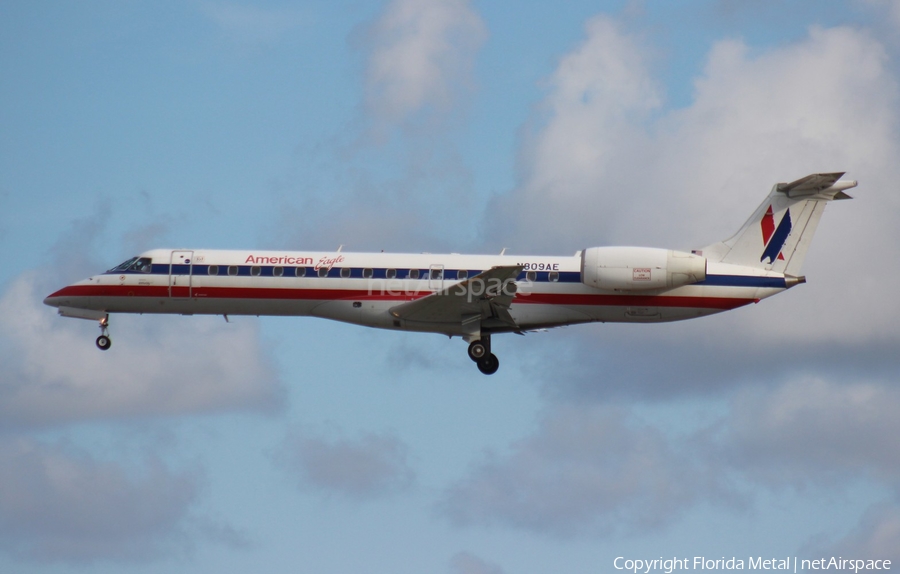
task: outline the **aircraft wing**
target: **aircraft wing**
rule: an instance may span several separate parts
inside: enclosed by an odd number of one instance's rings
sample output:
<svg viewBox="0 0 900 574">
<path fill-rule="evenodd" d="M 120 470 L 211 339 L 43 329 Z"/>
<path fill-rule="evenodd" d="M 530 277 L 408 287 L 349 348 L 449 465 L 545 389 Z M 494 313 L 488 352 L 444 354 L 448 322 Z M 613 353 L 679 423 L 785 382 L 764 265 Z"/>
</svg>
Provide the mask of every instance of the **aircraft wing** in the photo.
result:
<svg viewBox="0 0 900 574">
<path fill-rule="evenodd" d="M 509 308 L 516 292 L 515 278 L 522 272 L 524 266 L 498 266 L 424 297 L 404 303 L 392 308 L 390 312 L 394 317 L 408 321 L 436 323 L 450 323 L 465 324 L 493 319 L 511 327 L 518 327 L 509 313 Z"/>
</svg>

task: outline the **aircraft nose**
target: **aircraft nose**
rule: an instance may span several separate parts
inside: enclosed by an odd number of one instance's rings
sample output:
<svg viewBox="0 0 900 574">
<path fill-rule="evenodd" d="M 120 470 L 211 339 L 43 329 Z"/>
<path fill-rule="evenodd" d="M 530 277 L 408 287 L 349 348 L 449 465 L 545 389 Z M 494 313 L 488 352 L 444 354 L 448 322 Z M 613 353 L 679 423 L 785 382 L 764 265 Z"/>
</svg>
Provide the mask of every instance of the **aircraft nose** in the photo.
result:
<svg viewBox="0 0 900 574">
<path fill-rule="evenodd" d="M 59 307 L 61 304 L 61 297 L 64 290 L 59 290 L 47 296 L 43 301 L 44 304 L 53 307 Z"/>
</svg>

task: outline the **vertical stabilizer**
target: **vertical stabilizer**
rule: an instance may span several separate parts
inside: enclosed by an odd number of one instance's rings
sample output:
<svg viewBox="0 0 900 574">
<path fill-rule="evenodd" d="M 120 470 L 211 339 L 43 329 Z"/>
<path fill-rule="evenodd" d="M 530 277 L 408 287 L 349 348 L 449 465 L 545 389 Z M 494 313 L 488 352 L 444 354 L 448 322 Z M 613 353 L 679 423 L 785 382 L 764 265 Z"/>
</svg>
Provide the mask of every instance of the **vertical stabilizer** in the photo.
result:
<svg viewBox="0 0 900 574">
<path fill-rule="evenodd" d="M 709 259 L 731 264 L 760 268 L 790 275 L 799 275 L 800 269 L 826 204 L 830 201 L 851 198 L 843 191 L 856 186 L 857 181 L 840 179 L 844 172 L 836 173 L 813 174 L 790 183 L 780 183 L 775 185 L 768 196 L 736 234 L 728 240 L 705 247 L 702 254 Z"/>
</svg>

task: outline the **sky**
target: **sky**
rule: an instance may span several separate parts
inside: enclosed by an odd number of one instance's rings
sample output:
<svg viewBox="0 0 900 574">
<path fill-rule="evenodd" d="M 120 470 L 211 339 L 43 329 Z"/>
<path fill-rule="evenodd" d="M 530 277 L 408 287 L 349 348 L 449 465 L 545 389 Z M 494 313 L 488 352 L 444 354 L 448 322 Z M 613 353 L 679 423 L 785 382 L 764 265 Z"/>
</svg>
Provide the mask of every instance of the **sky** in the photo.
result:
<svg viewBox="0 0 900 574">
<path fill-rule="evenodd" d="M 0 9 L 0 572 L 257 572 L 497 574 L 614 572 L 614 559 L 770 557 L 900 559 L 900 302 L 894 293 L 900 278 L 900 1 L 634 1 L 339 0 L 283 2 L 5 1 Z M 59 317 L 41 302 L 47 294 L 152 248 L 312 250 L 564 254 L 599 245 L 641 245 L 688 250 L 722 240 L 738 229 L 775 183 L 837 170 L 860 182 L 852 200 L 829 205 L 803 268 L 809 282 L 757 305 L 694 321 L 653 325 L 592 324 L 493 340 L 501 370 L 489 378 L 474 369 L 459 338 L 373 330 L 311 318 L 112 316 L 112 350 L 96 351 L 94 322 Z"/>
</svg>

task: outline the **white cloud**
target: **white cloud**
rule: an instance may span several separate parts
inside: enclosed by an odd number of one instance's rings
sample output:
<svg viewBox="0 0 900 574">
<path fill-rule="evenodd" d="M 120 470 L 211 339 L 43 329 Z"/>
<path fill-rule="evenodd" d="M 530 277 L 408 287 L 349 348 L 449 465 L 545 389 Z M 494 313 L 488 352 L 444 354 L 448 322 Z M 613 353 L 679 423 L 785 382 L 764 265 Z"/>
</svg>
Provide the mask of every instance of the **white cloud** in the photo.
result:
<svg viewBox="0 0 900 574">
<path fill-rule="evenodd" d="M 725 491 L 697 465 L 688 452 L 675 449 L 660 431 L 639 423 L 623 411 L 607 407 L 557 406 L 545 413 L 536 432 L 512 445 L 508 455 L 489 453 L 471 469 L 470 474 L 447 490 L 440 505 L 443 513 L 453 522 L 460 525 L 498 523 L 556 536 L 569 536 L 578 534 L 645 531 L 663 526 L 676 518 L 703 495 L 713 499 Z"/>
<path fill-rule="evenodd" d="M 349 129 L 343 129 L 317 144 L 308 145 L 306 158 L 315 164 L 281 200 L 278 211 L 285 224 L 272 227 L 275 242 L 327 249 L 342 245 L 353 251 L 392 251 L 465 252 L 477 231 L 477 222 L 471 215 L 479 209 L 473 189 L 473 177 L 455 143 L 475 85 L 473 72 L 475 56 L 487 37 L 486 27 L 469 0 L 387 0 L 375 18 L 356 28 L 350 39 L 364 58 L 364 88 L 358 116 Z M 309 224 L 297 227 L 297 217 Z"/>
<path fill-rule="evenodd" d="M 23 559 L 41 561 L 88 562 L 96 560 L 143 561 L 189 550 L 190 544 L 186 537 L 189 530 L 190 510 L 197 500 L 200 478 L 196 472 L 173 472 L 157 459 L 149 456 L 139 467 L 131 468 L 112 462 L 98 460 L 87 454 L 22 438 L 0 438 L 0 549 Z"/>
<path fill-rule="evenodd" d="M 364 93 L 360 108 L 362 116 L 354 129 L 340 131 L 322 145 L 310 145 L 309 156 L 317 159 L 315 167 L 302 177 L 302 188 L 285 196 L 279 214 L 287 223 L 276 227 L 277 242 L 329 249 L 342 244 L 351 250 L 368 251 L 382 249 L 390 251 L 426 250 L 434 252 L 463 251 L 460 241 L 466 241 L 476 229 L 470 214 L 478 208 L 474 200 L 472 176 L 449 135 L 459 126 L 474 84 L 473 71 L 475 56 L 486 37 L 486 27 L 468 0 L 390 0 L 374 20 L 358 30 L 352 39 L 365 57 Z M 295 220 L 300 216 L 310 224 L 298 227 Z"/>
<path fill-rule="evenodd" d="M 710 426 L 694 444 L 721 474 L 737 473 L 744 481 L 774 490 L 790 487 L 800 491 L 811 485 L 838 493 L 855 484 L 882 486 L 896 493 L 900 492 L 900 450 L 895 439 L 900 429 L 896 415 L 900 405 L 900 395 L 894 380 L 882 382 L 851 381 L 842 383 L 818 378 L 798 378 L 773 387 L 749 386 L 734 395 L 729 413 L 718 423 Z M 876 503 L 862 515 L 858 524 L 839 540 L 823 542 L 826 532 L 819 533 L 801 550 L 808 555 L 822 556 L 839 555 L 857 558 L 900 559 L 900 509 L 894 499 Z"/>
<path fill-rule="evenodd" d="M 412 485 L 415 475 L 408 462 L 408 447 L 393 433 L 365 433 L 355 439 L 330 438 L 303 431 L 289 437 L 279 457 L 288 471 L 298 476 L 302 486 L 314 488 L 328 494 L 335 494 L 356 500 L 363 500 L 393 494 L 407 489 Z"/>
<path fill-rule="evenodd" d="M 900 448 L 896 440 L 900 427 L 896 415 L 900 405 L 900 393 L 893 380 L 879 383 L 865 382 L 838 383 L 831 380 L 800 378 L 775 387 L 747 387 L 735 395 L 729 414 L 721 423 L 721 432 L 711 432 L 716 446 L 703 455 L 723 463 L 720 472 L 736 472 L 749 481 L 774 490 L 789 486 L 799 490 L 809 486 L 825 487 L 837 491 L 861 481 L 884 486 L 896 494 L 900 492 Z M 865 511 L 856 525 L 841 538 L 826 540 L 824 532 L 815 536 L 800 550 L 807 555 L 900 560 L 900 507 L 895 499 L 881 500 Z"/>
<path fill-rule="evenodd" d="M 889 192 L 900 178 L 899 95 L 896 66 L 881 43 L 864 29 L 811 27 L 799 40 L 763 51 L 731 38 L 712 45 L 702 74 L 694 80 L 694 101 L 682 109 L 666 108 L 651 71 L 653 64 L 647 42 L 604 15 L 589 20 L 584 41 L 563 58 L 548 81 L 548 92 L 521 144 L 518 186 L 493 200 L 484 223 L 488 236 L 519 251 L 567 253 L 592 245 L 648 245 L 681 249 L 696 248 L 730 236 L 762 200 L 772 185 L 818 171 L 849 170 L 848 176 L 861 181 L 854 201 L 834 203 L 827 208 L 804 268 L 811 282 L 757 305 L 715 317 L 676 324 L 629 327 L 614 324 L 576 328 L 567 334 L 555 333 L 535 348 L 534 364 L 557 364 L 549 391 L 577 399 L 627 395 L 655 399 L 674 395 L 726 390 L 749 380 L 779 382 L 800 373 L 814 375 L 856 369 L 877 380 L 896 370 L 898 336 L 895 321 L 900 305 L 891 289 L 900 279 L 900 269 L 884 263 L 898 259 L 900 195 Z"/>
<path fill-rule="evenodd" d="M 847 169 L 866 183 L 866 173 L 888 166 L 897 148 L 897 82 L 888 69 L 884 48 L 865 33 L 847 28 L 812 28 L 805 40 L 758 55 L 740 41 L 726 40 L 713 45 L 702 77 L 695 79 L 694 101 L 688 108 L 646 116 L 660 105 L 660 98 L 648 70 L 647 47 L 603 16 L 592 21 L 584 45 L 562 59 L 551 81 L 551 91 L 544 102 L 550 113 L 543 128 L 523 146 L 523 183 L 510 194 L 526 204 L 522 209 L 530 216 L 550 210 L 552 216 L 568 216 L 582 237 L 604 232 L 603 223 L 625 240 L 678 240 L 680 235 L 697 246 L 726 236 L 709 237 L 700 223 L 711 224 L 710 213 L 724 217 L 721 234 L 735 230 L 775 182 L 819 170 Z M 624 86 L 618 89 L 597 89 L 608 84 Z"/>
<path fill-rule="evenodd" d="M 591 237 L 594 241 L 606 236 L 606 229 L 617 214 L 607 200 L 619 193 L 630 201 L 645 201 L 634 174 L 617 168 L 623 161 L 633 165 L 632 153 L 646 149 L 645 123 L 661 104 L 659 89 L 647 70 L 646 49 L 640 41 L 624 32 L 614 19 L 598 15 L 587 22 L 585 41 L 562 59 L 547 84 L 549 91 L 522 144 L 519 160 L 520 184 L 510 193 L 497 199 L 488 211 L 490 234 L 518 244 L 520 249 L 561 249 L 567 252 L 588 246 L 581 243 Z"/>
<path fill-rule="evenodd" d="M 880 170 L 896 171 L 891 160 L 897 148 L 897 83 L 882 45 L 863 31 L 847 28 L 811 28 L 807 37 L 795 43 L 758 54 L 742 42 L 727 39 L 712 46 L 703 75 L 695 80 L 694 102 L 687 108 L 670 113 L 662 121 L 659 141 L 661 165 L 655 166 L 656 182 L 672 181 L 679 211 L 692 214 L 717 214 L 737 220 L 722 223 L 736 228 L 763 197 L 772 183 L 799 177 L 815 171 L 847 170 L 863 182 L 862 194 L 878 185 Z M 679 225 L 668 225 L 666 230 L 678 230 Z M 829 209 L 849 209 L 840 204 Z"/>
<path fill-rule="evenodd" d="M 202 2 L 200 7 L 203 14 L 219 27 L 222 32 L 235 41 L 245 44 L 269 44 L 279 40 L 289 31 L 304 23 L 305 18 L 295 10 L 283 8 L 264 8 L 259 6 L 213 2 Z"/>
<path fill-rule="evenodd" d="M 820 556 L 841 556 L 856 559 L 892 559 L 895 565 L 900 559 L 900 505 L 891 501 L 884 501 L 871 507 L 864 513 L 859 522 L 845 537 L 828 544 L 815 543 L 809 544 L 807 555 Z"/>
<path fill-rule="evenodd" d="M 470 8 L 468 0 L 392 0 L 368 31 L 366 41 L 370 49 L 366 75 L 366 106 L 378 121 L 388 125 L 402 125 L 421 112 L 428 110 L 447 112 L 456 102 L 458 94 L 471 88 L 471 71 L 474 56 L 486 37 L 486 30 L 480 16 Z"/>
<path fill-rule="evenodd" d="M 747 385 L 734 394 L 720 414 L 708 407 L 705 420 L 681 422 L 676 427 L 644 424 L 629 410 L 605 406 L 556 404 L 547 409 L 533 434 L 511 444 L 505 454 L 489 452 L 473 464 L 466 476 L 446 490 L 439 505 L 443 514 L 457 525 L 505 525 L 553 536 L 644 533 L 673 524 L 694 508 L 710 505 L 723 506 L 741 513 L 751 509 L 761 490 L 803 492 L 807 487 L 838 494 L 860 484 L 900 492 L 900 450 L 895 439 L 900 430 L 895 414 L 900 408 L 900 392 L 889 382 L 839 382 L 799 377 L 776 384 Z M 896 510 L 868 512 L 854 530 L 834 544 L 816 543 L 815 548 L 858 549 L 888 549 L 899 540 Z"/>
<path fill-rule="evenodd" d="M 893 27 L 900 29 L 900 0 L 859 0 L 860 4 L 874 8 L 877 12 L 881 12 L 886 17 L 885 20 Z"/>
<path fill-rule="evenodd" d="M 889 383 L 849 382 L 841 383 L 815 378 L 804 378 L 789 381 L 774 389 L 763 387 L 747 387 L 735 395 L 731 412 L 726 422 L 727 430 L 723 439 L 721 455 L 742 472 L 763 482 L 774 485 L 842 482 L 867 476 L 900 489 L 900 446 L 896 441 L 900 428 L 896 414 L 900 408 L 900 391 Z"/>
<path fill-rule="evenodd" d="M 232 410 L 273 411 L 279 407 L 282 389 L 271 357 L 262 348 L 255 320 L 245 320 L 227 324 L 221 318 L 195 317 L 111 316 L 112 348 L 102 353 L 92 344 L 99 331 L 93 322 L 58 317 L 53 309 L 40 303 L 48 293 L 37 286 L 48 283 L 35 271 L 15 278 L 0 297 L 0 356 L 5 367 L 0 375 L 0 419 L 6 427 L 42 426 L 100 418 L 112 418 Z"/>
<path fill-rule="evenodd" d="M 522 371 L 539 373 L 544 396 L 555 401 L 590 402 L 630 399 L 661 401 L 679 397 L 726 397 L 747 383 L 768 388 L 801 377 L 827 377 L 831 380 L 865 380 L 883 384 L 895 380 L 900 366 L 900 358 L 895 351 L 899 342 L 889 335 L 868 341 L 824 344 L 811 338 L 798 338 L 788 343 L 778 338 L 779 320 L 790 321 L 792 308 L 778 313 L 769 309 L 779 298 L 728 314 L 684 322 L 642 325 L 610 324 L 580 326 L 527 337 L 516 342 L 522 348 Z M 761 321 L 769 321 L 768 330 L 756 335 L 753 324 L 758 314 Z"/>
<path fill-rule="evenodd" d="M 497 565 L 486 561 L 472 554 L 465 552 L 460 552 L 451 559 L 451 566 L 453 574 L 503 574 L 503 569 Z"/>
</svg>

